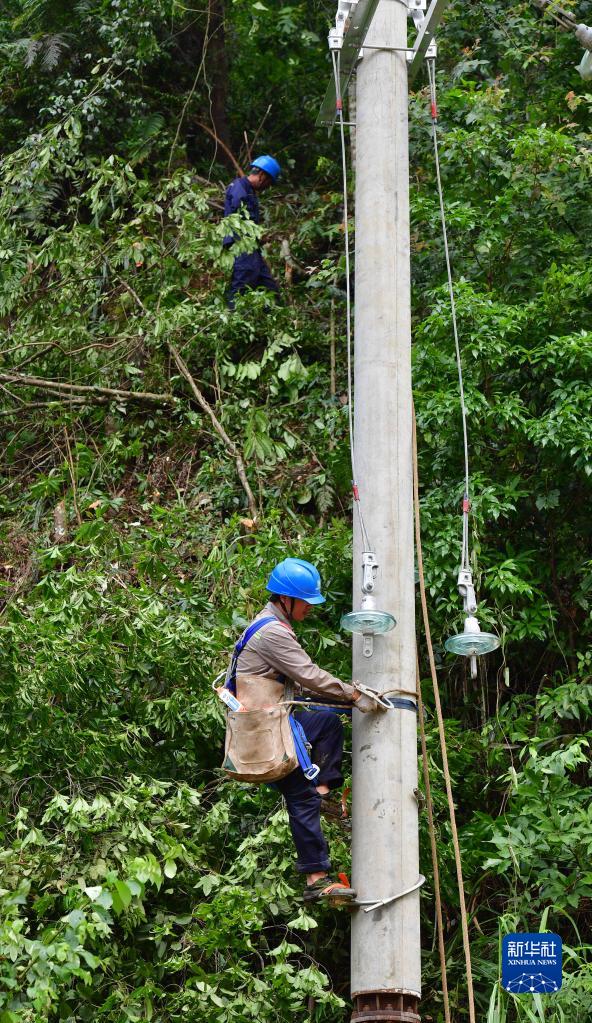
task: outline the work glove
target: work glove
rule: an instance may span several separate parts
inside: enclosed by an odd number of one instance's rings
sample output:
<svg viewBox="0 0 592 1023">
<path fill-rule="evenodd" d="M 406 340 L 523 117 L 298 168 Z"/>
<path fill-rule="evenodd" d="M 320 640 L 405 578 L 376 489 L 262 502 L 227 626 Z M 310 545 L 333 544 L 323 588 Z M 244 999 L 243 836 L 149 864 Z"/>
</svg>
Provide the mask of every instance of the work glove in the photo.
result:
<svg viewBox="0 0 592 1023">
<path fill-rule="evenodd" d="M 382 701 L 380 694 L 376 691 L 354 680 L 353 685 L 355 692 L 353 699 L 353 705 L 363 713 L 379 711 L 386 711 L 388 708 Z"/>
</svg>

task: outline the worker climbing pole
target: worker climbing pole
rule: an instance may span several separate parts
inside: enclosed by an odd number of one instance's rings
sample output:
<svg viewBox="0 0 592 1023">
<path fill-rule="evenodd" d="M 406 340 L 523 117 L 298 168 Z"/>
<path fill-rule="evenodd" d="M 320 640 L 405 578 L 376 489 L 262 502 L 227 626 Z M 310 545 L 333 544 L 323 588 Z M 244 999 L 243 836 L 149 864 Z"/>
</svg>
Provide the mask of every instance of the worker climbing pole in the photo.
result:
<svg viewBox="0 0 592 1023">
<path fill-rule="evenodd" d="M 344 873 L 332 879 L 328 848 L 321 827 L 321 813 L 341 819 L 345 814 L 344 803 L 333 799 L 330 793 L 342 785 L 343 725 L 333 709 L 344 711 L 354 708 L 363 714 L 384 714 L 389 708 L 373 691 L 358 683 L 346 684 L 312 662 L 295 637 L 293 624 L 303 621 L 312 607 L 324 603 L 320 576 L 315 566 L 299 558 L 286 558 L 273 568 L 266 587 L 272 596 L 268 604 L 247 628 L 236 644 L 223 687 L 212 685 L 227 708 L 227 730 L 223 768 L 232 779 L 273 785 L 284 796 L 297 855 L 296 869 L 307 877 L 302 899 L 307 903 L 326 901 L 333 905 L 352 904 L 356 895 Z M 322 705 L 313 707 L 305 700 L 311 693 Z"/>
</svg>

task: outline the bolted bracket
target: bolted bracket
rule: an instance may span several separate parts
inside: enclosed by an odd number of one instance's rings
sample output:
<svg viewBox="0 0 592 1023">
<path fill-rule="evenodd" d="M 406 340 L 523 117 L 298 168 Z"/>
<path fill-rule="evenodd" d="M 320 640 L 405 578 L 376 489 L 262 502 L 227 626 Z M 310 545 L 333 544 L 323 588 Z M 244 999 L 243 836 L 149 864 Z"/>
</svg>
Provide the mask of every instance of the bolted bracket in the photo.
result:
<svg viewBox="0 0 592 1023">
<path fill-rule="evenodd" d="M 477 609 L 477 604 L 475 591 L 472 578 L 472 574 L 470 570 L 461 568 L 458 575 L 457 584 L 459 593 L 463 599 L 464 609 L 468 614 L 473 614 Z"/>
<path fill-rule="evenodd" d="M 379 566 L 374 553 L 366 550 L 362 555 L 362 592 L 369 595 L 374 589 L 376 573 Z"/>
<path fill-rule="evenodd" d="M 362 639 L 363 637 L 363 649 L 362 647 L 363 656 L 368 658 L 372 657 L 373 653 L 373 635 L 370 633 L 364 633 Z"/>
<path fill-rule="evenodd" d="M 336 27 L 330 29 L 328 36 L 328 42 L 329 50 L 340 50 L 343 45 L 343 32 Z"/>
<path fill-rule="evenodd" d="M 407 0 L 408 12 L 408 16 L 414 21 L 415 27 L 419 30 L 425 19 L 425 13 L 427 9 L 427 0 Z"/>
<path fill-rule="evenodd" d="M 366 551 L 362 555 L 362 592 L 366 595 L 371 594 L 374 588 L 376 574 L 378 567 L 378 563 L 374 552 Z M 373 634 L 369 633 L 363 633 L 363 646 L 362 651 L 364 657 L 371 658 L 373 654 Z"/>
</svg>

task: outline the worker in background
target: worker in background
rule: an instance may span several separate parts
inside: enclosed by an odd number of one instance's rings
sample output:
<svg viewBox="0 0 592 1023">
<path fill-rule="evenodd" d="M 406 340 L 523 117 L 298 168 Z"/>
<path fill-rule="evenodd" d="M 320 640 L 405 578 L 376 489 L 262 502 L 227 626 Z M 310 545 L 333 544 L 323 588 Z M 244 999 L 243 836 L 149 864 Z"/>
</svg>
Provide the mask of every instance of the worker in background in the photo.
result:
<svg viewBox="0 0 592 1023">
<path fill-rule="evenodd" d="M 254 223 L 259 224 L 260 216 L 258 193 L 265 190 L 278 180 L 281 170 L 279 163 L 270 155 L 263 155 L 254 160 L 248 175 L 237 177 L 228 187 L 225 194 L 224 213 L 225 218 L 243 208 Z M 281 289 L 273 277 L 259 247 L 255 252 L 238 255 L 235 259 L 228 294 L 228 306 L 233 309 L 236 295 L 250 288 L 262 287 L 279 295 Z M 234 235 L 230 234 L 223 239 L 223 246 L 228 249 L 235 241 Z"/>
<path fill-rule="evenodd" d="M 290 680 L 307 692 L 343 705 L 345 711 L 353 706 L 363 713 L 384 710 L 376 693 L 341 681 L 314 663 L 299 643 L 294 633 L 293 624 L 304 620 L 314 605 L 324 603 L 319 572 L 310 562 L 288 557 L 273 568 L 266 588 L 273 596 L 254 621 L 267 616 L 273 619 L 252 636 L 238 657 L 237 674 L 270 676 L 279 681 Z M 330 877 L 331 866 L 327 844 L 320 825 L 320 813 L 324 811 L 330 816 L 341 816 L 341 804 L 331 799 L 330 792 L 342 785 L 343 725 L 337 713 L 328 709 L 296 712 L 294 716 L 300 723 L 312 748 L 310 757 L 321 770 L 314 781 L 308 781 L 300 766 L 274 785 L 285 797 L 291 830 L 297 853 L 297 870 L 306 875 L 305 902 L 327 900 L 352 901 L 356 894 L 349 886 Z"/>
</svg>

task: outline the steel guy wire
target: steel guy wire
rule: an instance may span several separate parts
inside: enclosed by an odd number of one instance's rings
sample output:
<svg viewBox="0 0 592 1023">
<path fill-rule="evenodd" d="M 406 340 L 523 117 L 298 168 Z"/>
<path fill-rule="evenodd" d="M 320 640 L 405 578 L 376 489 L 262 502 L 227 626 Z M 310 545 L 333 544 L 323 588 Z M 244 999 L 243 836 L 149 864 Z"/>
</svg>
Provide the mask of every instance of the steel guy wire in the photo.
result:
<svg viewBox="0 0 592 1023">
<path fill-rule="evenodd" d="M 435 59 L 431 58 L 426 61 L 427 66 L 430 90 L 432 129 L 436 175 L 442 228 L 453 331 L 458 374 L 463 434 L 464 460 L 464 482 L 462 543 L 461 566 L 463 570 L 469 570 L 469 533 L 468 524 L 469 502 L 469 467 L 467 414 L 465 402 L 462 366 L 456 312 L 456 307 L 449 250 L 440 165 L 437 126 L 438 115 L 437 105 Z"/>
<path fill-rule="evenodd" d="M 339 124 L 341 149 L 344 221 L 346 292 L 346 325 L 347 359 L 348 415 L 353 498 L 358 514 L 364 550 L 368 551 L 372 550 L 364 521 L 358 484 L 355 453 L 353 415 L 352 351 L 351 309 L 350 266 L 348 204 L 347 192 L 348 184 L 343 108 L 340 81 L 340 51 L 331 50 L 331 54 L 335 81 L 336 99 L 336 113 Z"/>
</svg>

